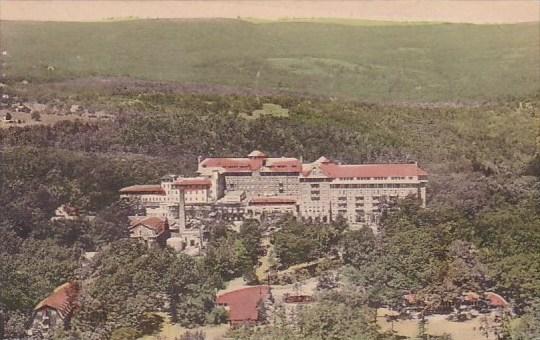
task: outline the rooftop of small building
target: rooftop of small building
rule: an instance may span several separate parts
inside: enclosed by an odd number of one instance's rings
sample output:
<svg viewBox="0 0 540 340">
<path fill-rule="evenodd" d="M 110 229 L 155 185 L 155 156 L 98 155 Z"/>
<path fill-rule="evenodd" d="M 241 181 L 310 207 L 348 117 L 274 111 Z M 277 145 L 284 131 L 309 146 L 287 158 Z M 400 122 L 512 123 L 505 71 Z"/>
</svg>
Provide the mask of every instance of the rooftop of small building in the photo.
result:
<svg viewBox="0 0 540 340">
<path fill-rule="evenodd" d="M 68 282 L 58 287 L 47 297 L 40 302 L 35 306 L 34 311 L 37 311 L 44 308 L 51 308 L 55 310 L 63 317 L 67 315 L 71 312 L 77 307 L 78 299 L 80 291 L 80 284 L 75 281 L 71 281 L 73 282 Z"/>
<path fill-rule="evenodd" d="M 140 225 L 144 225 L 144 226 L 153 230 L 159 235 L 167 230 L 169 230 L 169 226 L 167 218 L 158 217 L 154 216 L 130 216 L 130 230 Z"/>
<path fill-rule="evenodd" d="M 255 321 L 259 319 L 258 310 L 258 304 L 269 297 L 271 293 L 271 289 L 270 286 L 260 285 L 261 286 L 256 286 L 244 288 L 222 294 L 217 297 L 217 303 L 221 305 L 227 305 L 229 308 L 229 321 Z"/>
<path fill-rule="evenodd" d="M 150 194 L 148 193 L 161 194 L 165 195 L 165 192 L 161 186 L 160 184 L 146 184 L 144 185 L 134 185 L 126 187 L 120 189 L 119 192 L 123 194 L 134 194 L 143 193 Z"/>
</svg>

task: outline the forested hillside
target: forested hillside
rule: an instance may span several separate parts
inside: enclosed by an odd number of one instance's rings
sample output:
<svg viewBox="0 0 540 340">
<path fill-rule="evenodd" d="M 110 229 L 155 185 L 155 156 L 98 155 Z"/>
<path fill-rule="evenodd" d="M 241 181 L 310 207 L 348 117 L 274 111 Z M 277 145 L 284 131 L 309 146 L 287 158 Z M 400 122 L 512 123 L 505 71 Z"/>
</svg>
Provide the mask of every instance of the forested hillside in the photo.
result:
<svg viewBox="0 0 540 340">
<path fill-rule="evenodd" d="M 514 314 L 505 315 L 497 329 L 500 339 L 531 340 L 540 338 L 540 40 L 538 24 L 494 25 L 380 23 L 345 25 L 338 22 L 249 22 L 238 20 L 137 20 L 120 22 L 72 23 L 1 22 L 2 77 L 0 109 L 11 116 L 0 124 L 0 338 L 24 339 L 35 305 L 62 283 L 75 279 L 83 285 L 79 306 L 69 328 L 50 334 L 51 339 L 87 340 L 134 339 L 157 334 L 165 320 L 182 328 L 226 323 L 228 313 L 214 302 L 218 291 L 237 279 L 252 285 L 272 280 L 276 286 L 314 281 L 316 301 L 290 318 L 280 309 L 259 328 L 231 330 L 227 335 L 235 339 L 310 340 L 344 339 L 395 340 L 400 336 L 382 330 L 375 321 L 377 308 L 401 307 L 403 294 L 413 292 L 432 306 L 448 306 L 468 292 L 497 292 L 510 302 Z M 426 209 L 410 197 L 383 211 L 378 234 L 367 228 L 352 231 L 341 218 L 329 224 L 301 222 L 287 215 L 277 219 L 248 220 L 236 229 L 219 219 L 207 223 L 208 241 L 205 256 L 195 257 L 175 253 L 171 248 L 150 249 L 128 238 L 128 216 L 134 215 L 134 207 L 119 199 L 118 189 L 135 184 L 157 183 L 164 174 L 194 175 L 198 156 L 244 156 L 256 149 L 275 157 L 290 156 L 312 162 L 322 156 L 344 163 L 416 162 L 429 173 Z M 55 211 L 61 204 L 77 208 L 81 219 L 54 219 Z M 25 110 L 31 122 L 10 119 Z M 418 339 L 427 339 L 425 323 L 420 323 Z M 291 271 L 289 268 L 314 263 L 310 270 Z M 440 334 L 430 339 L 449 340 L 451 336 Z"/>
<path fill-rule="evenodd" d="M 539 90 L 540 35 L 537 23 L 501 25 L 368 23 L 356 25 L 345 25 L 330 21 L 254 23 L 240 20 L 136 20 L 120 22 L 72 23 L 1 22 L 2 51 L 8 52 L 2 57 L 4 73 L 15 79 L 44 80 L 99 76 L 128 76 L 139 79 L 176 81 L 188 84 L 213 84 L 237 87 L 285 91 L 359 99 L 366 101 L 480 101 L 514 95 L 518 96 L 529 95 Z"/>
<path fill-rule="evenodd" d="M 47 102 L 57 97 L 69 104 L 78 103 L 88 108 L 114 113 L 116 119 L 97 123 L 78 121 L 0 130 L 0 203 L 3 208 L 0 214 L 2 267 L 11 275 L 3 276 L 1 301 L 8 334 L 20 332 L 21 323 L 36 302 L 69 278 L 94 278 L 85 299 L 89 299 L 74 323 L 79 336 L 135 336 L 155 331 L 161 320 L 149 318 L 147 312 L 155 310 L 163 298 L 176 306 L 171 315 L 188 325 L 218 321 L 220 311 L 212 309 L 212 292 L 225 281 L 238 276 L 253 277 L 252 269 L 259 255 L 245 251 L 257 249 L 259 230 L 246 228 L 238 234 L 215 227 L 207 258 L 194 262 L 188 258 L 175 259 L 168 252 L 150 253 L 143 262 L 121 260 L 126 256 L 137 258 L 147 251 L 125 243 L 125 226 L 129 208 L 118 202 L 117 189 L 127 185 L 156 181 L 167 172 L 193 174 L 197 156 L 244 155 L 256 148 L 273 155 L 303 156 L 306 161 L 324 155 L 346 162 L 416 161 L 430 173 L 427 210 L 417 210 L 414 203 L 403 202 L 402 209 L 385 217 L 381 235 L 345 231 L 341 226 L 296 225 L 291 221 L 283 221 L 273 239 L 277 262 L 283 266 L 344 252 L 345 278 L 351 282 L 353 291 L 366 290 L 351 300 L 333 297 L 301 317 L 309 325 L 326 310 L 361 313 L 335 334 L 375 334 L 373 326 L 365 321 L 370 312 L 359 312 L 368 306 L 395 303 L 404 290 L 456 296 L 466 289 L 493 289 L 508 297 L 522 316 L 517 333 L 533 322 L 540 282 L 537 255 L 540 251 L 538 168 L 535 140 L 538 135 L 538 97 L 529 97 L 475 106 L 414 106 L 380 105 L 302 97 L 167 93 L 156 91 L 145 94 L 128 86 L 106 91 L 54 94 L 37 90 L 26 93 L 26 99 Z M 66 202 L 98 217 L 94 221 L 50 222 L 55 208 Z M 261 109 L 264 103 L 271 103 L 289 111 L 287 116 L 264 115 L 251 117 L 253 111 Z M 102 250 L 102 257 L 81 273 L 79 264 L 84 251 Z M 237 336 L 279 338 L 296 331 L 267 328 L 264 334 L 241 334 Z M 163 293 L 171 289 L 194 297 L 192 303 Z M 117 280 L 100 274 L 118 272 L 118 260 L 124 263 Z M 307 329 L 296 337 L 320 339 Z M 166 268 L 167 287 L 162 285 L 159 268 Z M 162 296 L 148 305 L 143 296 Z M 140 282 L 139 271 L 153 279 Z M 105 313 L 96 319 L 96 309 Z"/>
</svg>

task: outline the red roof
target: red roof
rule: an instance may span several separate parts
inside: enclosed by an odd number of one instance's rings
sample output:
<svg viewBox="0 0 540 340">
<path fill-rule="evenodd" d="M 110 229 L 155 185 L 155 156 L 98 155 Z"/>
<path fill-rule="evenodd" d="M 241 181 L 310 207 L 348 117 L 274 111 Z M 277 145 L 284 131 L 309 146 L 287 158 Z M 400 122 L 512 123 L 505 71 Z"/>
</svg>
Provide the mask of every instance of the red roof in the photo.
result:
<svg viewBox="0 0 540 340">
<path fill-rule="evenodd" d="M 213 167 L 224 168 L 228 172 L 249 172 L 254 171 L 258 169 L 262 166 L 262 159 L 235 158 L 208 158 L 204 160 L 199 164 L 203 167 Z"/>
<path fill-rule="evenodd" d="M 302 168 L 302 164 L 298 159 L 294 158 L 268 158 L 266 162 L 265 168 L 266 168 L 272 172 L 300 172 Z M 265 171 L 266 169 L 262 170 Z"/>
<path fill-rule="evenodd" d="M 267 204 L 294 204 L 296 203 L 296 199 L 292 197 L 281 196 L 271 196 L 267 197 L 255 197 L 250 200 L 250 204 L 260 204 L 258 205 Z"/>
<path fill-rule="evenodd" d="M 259 170 L 263 172 L 300 172 L 302 168 L 302 164 L 298 159 L 292 158 L 251 158 L 253 159 L 245 158 L 207 158 L 200 163 L 201 167 L 216 168 L 223 168 L 227 172 L 251 172 Z"/>
<path fill-rule="evenodd" d="M 199 177 L 195 178 L 181 178 L 173 184 L 182 186 L 197 185 L 206 185 L 210 186 L 211 185 L 211 181 L 206 178 Z"/>
<path fill-rule="evenodd" d="M 221 305 L 225 305 L 229 306 L 229 320 L 232 322 L 237 322 L 258 321 L 258 304 L 266 299 L 270 296 L 270 286 L 255 286 L 237 290 L 219 295 L 217 298 L 217 303 Z"/>
<path fill-rule="evenodd" d="M 78 306 L 77 301 L 79 296 L 80 290 L 80 285 L 76 282 L 68 282 L 56 288 L 53 293 L 39 303 L 34 309 L 34 312 L 46 307 L 51 308 L 55 310 L 60 314 L 61 318 L 65 318 L 68 315 Z"/>
<path fill-rule="evenodd" d="M 137 218 L 133 219 L 130 223 L 130 229 L 134 228 L 139 225 L 143 225 L 155 231 L 158 235 L 169 229 L 169 227 L 168 222 L 166 218 L 154 217 L 140 217 L 142 218 Z"/>
<path fill-rule="evenodd" d="M 320 169 L 326 176 L 334 178 L 371 177 L 395 177 L 418 176 L 427 176 L 427 173 L 415 164 L 371 164 L 349 165 L 340 165 L 331 163 L 329 164 L 321 164 Z"/>
<path fill-rule="evenodd" d="M 487 292 L 483 295 L 485 295 L 485 298 L 489 300 L 489 304 L 492 306 L 497 307 L 505 307 L 509 305 L 509 303 L 500 295 L 493 292 Z"/>
<path fill-rule="evenodd" d="M 166 193 L 163 188 L 159 185 L 134 185 L 132 186 L 126 187 L 119 190 L 121 194 L 154 194 L 165 195 Z"/>
</svg>

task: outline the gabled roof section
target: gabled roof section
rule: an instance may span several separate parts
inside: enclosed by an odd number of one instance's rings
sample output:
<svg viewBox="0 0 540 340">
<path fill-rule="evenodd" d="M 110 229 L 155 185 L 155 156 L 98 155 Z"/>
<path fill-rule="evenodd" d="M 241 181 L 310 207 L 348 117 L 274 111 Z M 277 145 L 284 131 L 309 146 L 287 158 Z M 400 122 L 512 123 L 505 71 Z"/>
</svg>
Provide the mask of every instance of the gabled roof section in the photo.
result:
<svg viewBox="0 0 540 340">
<path fill-rule="evenodd" d="M 509 304 L 502 296 L 496 293 L 492 292 L 486 292 L 484 295 L 485 297 L 488 301 L 491 306 L 498 307 L 507 307 Z"/>
<path fill-rule="evenodd" d="M 325 178 L 329 177 L 321 168 L 322 164 L 319 164 L 313 163 L 311 164 L 303 164 L 302 171 L 303 178 L 304 177 L 310 177 Z"/>
<path fill-rule="evenodd" d="M 166 194 L 165 190 L 161 187 L 162 186 L 158 184 L 156 185 L 135 185 L 127 187 L 125 187 L 119 190 L 120 194 L 153 194 L 164 195 Z"/>
<path fill-rule="evenodd" d="M 327 158 L 324 156 L 322 156 L 313 163 L 323 164 L 330 163 L 332 162 Z"/>
<path fill-rule="evenodd" d="M 229 306 L 229 320 L 235 322 L 258 321 L 259 316 L 258 313 L 258 304 L 262 301 L 266 300 L 270 295 L 271 291 L 269 286 L 255 286 L 237 290 L 219 295 L 217 298 L 217 303 L 223 305 Z"/>
<path fill-rule="evenodd" d="M 224 172 L 249 172 L 257 170 L 262 166 L 262 159 L 235 158 L 205 158 L 200 164 L 201 167 L 206 168 L 219 168 L 224 170 Z"/>
<path fill-rule="evenodd" d="M 53 293 L 43 300 L 37 304 L 33 311 L 37 311 L 47 307 L 57 311 L 63 320 L 78 307 L 78 300 L 80 292 L 80 287 L 79 283 L 74 281 L 75 282 L 68 282 L 56 288 Z"/>
<path fill-rule="evenodd" d="M 144 226 L 155 231 L 157 235 L 159 235 L 168 230 L 169 230 L 169 226 L 167 218 L 153 217 L 134 217 L 130 222 L 130 230 L 140 225 Z"/>
<path fill-rule="evenodd" d="M 212 182 L 208 179 L 204 177 L 192 177 L 188 178 L 179 178 L 175 183 L 174 181 L 174 185 L 179 186 L 201 185 L 210 186 Z"/>
<path fill-rule="evenodd" d="M 295 158 L 288 158 L 283 157 L 279 158 L 267 158 L 265 165 L 261 171 L 264 172 L 301 172 L 302 166 L 301 162 Z"/>
<path fill-rule="evenodd" d="M 250 158 L 266 158 L 267 156 L 266 154 L 258 150 L 255 150 L 248 154 L 249 159 Z"/>
</svg>

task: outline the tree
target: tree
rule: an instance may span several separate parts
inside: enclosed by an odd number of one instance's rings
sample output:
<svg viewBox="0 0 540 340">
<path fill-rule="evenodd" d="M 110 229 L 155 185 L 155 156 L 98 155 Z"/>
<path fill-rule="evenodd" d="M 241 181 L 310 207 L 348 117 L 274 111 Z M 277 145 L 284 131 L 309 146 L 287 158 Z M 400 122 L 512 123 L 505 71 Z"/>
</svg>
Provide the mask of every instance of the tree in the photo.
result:
<svg viewBox="0 0 540 340">
<path fill-rule="evenodd" d="M 309 306 L 298 313 L 298 325 L 300 338 L 311 339 L 330 340 L 353 339 L 359 338 L 364 339 L 377 339 L 378 335 L 376 328 L 370 321 L 367 316 L 366 311 L 361 309 L 355 309 L 344 304 L 327 301 Z"/>
<path fill-rule="evenodd" d="M 357 268 L 361 268 L 373 262 L 376 255 L 376 240 L 372 230 L 368 227 L 348 232 L 345 234 L 342 240 L 343 260 L 346 264 L 350 264 Z"/>
<path fill-rule="evenodd" d="M 39 113 L 40 112 L 34 111 L 31 114 L 31 118 L 36 121 L 40 121 L 41 119 L 41 117 Z"/>
<path fill-rule="evenodd" d="M 445 290 L 444 294 L 447 298 L 451 297 L 456 298 L 460 297 L 462 293 L 470 291 L 477 292 L 483 292 L 487 285 L 487 269 L 485 265 L 481 263 L 477 256 L 477 251 L 472 243 L 460 240 L 456 240 L 449 246 L 448 255 L 448 269 L 443 284 Z"/>
<path fill-rule="evenodd" d="M 326 256 L 333 256 L 337 254 L 339 241 L 342 236 L 341 228 L 325 224 L 321 225 L 305 224 L 293 218 L 286 218 L 279 222 L 281 228 L 272 235 L 275 255 L 278 259 L 282 267 L 287 267 L 292 265 L 309 261 Z"/>
<path fill-rule="evenodd" d="M 192 257 L 176 253 L 171 249 L 150 249 L 138 242 L 130 240 L 120 240 L 103 249 L 89 265 L 90 271 L 86 274 L 87 284 L 83 290 L 82 299 L 85 303 L 72 324 L 81 332 L 87 332 L 96 329 L 105 329 L 109 335 L 117 328 L 127 328 L 135 330 L 140 334 L 149 334 L 156 330 L 163 321 L 151 313 L 163 309 L 167 305 L 172 320 L 186 326 L 205 324 L 206 315 L 214 306 L 214 295 L 215 287 L 207 285 L 208 281 L 200 267 Z"/>
<path fill-rule="evenodd" d="M 511 340 L 531 340 L 540 338 L 540 300 L 536 299 L 530 302 L 530 306 L 526 309 L 524 314 L 520 317 L 513 320 L 508 320 L 505 326 L 506 332 Z"/>
<path fill-rule="evenodd" d="M 206 338 L 205 334 L 203 331 L 199 330 L 197 331 L 187 331 L 180 336 L 181 337 L 177 339 L 179 340 L 205 340 Z"/>
<path fill-rule="evenodd" d="M 420 340 L 427 340 L 429 336 L 427 330 L 427 326 L 428 322 L 427 318 L 426 320 L 423 312 L 421 313 L 421 317 L 418 322 L 418 326 L 417 339 Z"/>
<path fill-rule="evenodd" d="M 248 253 L 250 259 L 253 266 L 257 264 L 261 243 L 261 237 L 260 224 L 255 220 L 247 220 L 241 225 L 238 237 L 242 242 Z"/>
</svg>

